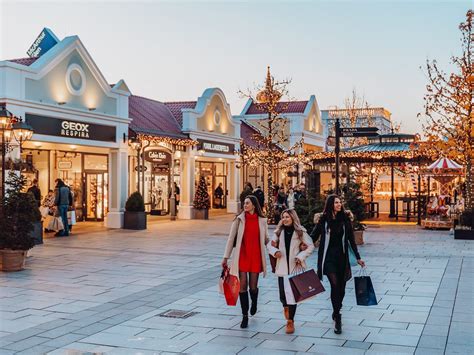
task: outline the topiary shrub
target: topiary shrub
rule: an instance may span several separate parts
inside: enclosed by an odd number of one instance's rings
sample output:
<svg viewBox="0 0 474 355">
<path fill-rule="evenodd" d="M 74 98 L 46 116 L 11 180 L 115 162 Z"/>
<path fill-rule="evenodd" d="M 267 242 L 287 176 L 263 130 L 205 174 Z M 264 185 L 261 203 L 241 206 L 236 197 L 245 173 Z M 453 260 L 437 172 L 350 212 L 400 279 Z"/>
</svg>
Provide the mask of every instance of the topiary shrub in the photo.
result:
<svg viewBox="0 0 474 355">
<path fill-rule="evenodd" d="M 207 188 L 207 184 L 204 176 L 200 176 L 199 184 L 196 190 L 193 205 L 194 208 L 199 210 L 208 209 L 210 208 L 210 199 Z"/>
<path fill-rule="evenodd" d="M 128 197 L 128 198 L 125 205 L 125 210 L 128 212 L 143 212 L 145 211 L 145 207 L 143 198 L 141 194 L 137 191 L 133 193 Z"/>
<path fill-rule="evenodd" d="M 345 208 L 351 212 L 353 216 L 353 226 L 354 230 L 365 230 L 365 225 L 361 223 L 366 217 L 365 208 L 365 203 L 363 198 L 363 194 L 360 188 L 360 185 L 356 183 L 350 183 L 343 188 L 343 197 Z"/>
<path fill-rule="evenodd" d="M 37 203 L 31 193 L 22 192 L 26 184 L 26 178 L 22 175 L 17 173 L 11 169 L 6 184 L 6 193 L 3 201 L 3 205 L 0 209 L 0 249 L 25 250 L 31 249 L 36 244 L 31 236 L 34 227 L 33 223 L 38 221 L 38 214 L 41 218 Z"/>
<path fill-rule="evenodd" d="M 295 209 L 300 219 L 301 223 L 310 233 L 314 226 L 314 217 L 316 213 L 322 212 L 324 208 L 325 200 L 324 196 L 311 191 L 306 194 L 306 197 L 302 197 L 298 199 L 295 203 Z"/>
</svg>

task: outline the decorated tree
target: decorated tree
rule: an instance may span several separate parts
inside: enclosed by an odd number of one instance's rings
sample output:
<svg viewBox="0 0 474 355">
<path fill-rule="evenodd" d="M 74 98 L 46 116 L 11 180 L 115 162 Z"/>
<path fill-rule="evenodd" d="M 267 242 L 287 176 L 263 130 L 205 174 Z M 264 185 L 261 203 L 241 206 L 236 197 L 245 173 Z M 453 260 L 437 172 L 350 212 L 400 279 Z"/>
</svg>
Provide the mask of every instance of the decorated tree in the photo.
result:
<svg viewBox="0 0 474 355">
<path fill-rule="evenodd" d="M 466 20 L 458 26 L 461 33 L 461 55 L 451 57 L 451 62 L 453 69 L 452 73 L 447 73 L 440 68 L 436 60 L 427 60 L 426 71 L 428 82 L 426 87 L 427 91 L 425 98 L 425 110 L 424 115 L 418 114 L 424 121 L 423 128 L 427 141 L 424 147 L 433 157 L 446 156 L 459 162 L 466 167 L 466 208 L 474 209 L 473 192 L 474 129 L 474 67 L 473 48 L 474 42 L 473 21 L 474 11 L 469 9 L 466 14 Z"/>
<path fill-rule="evenodd" d="M 207 184 L 204 176 L 201 176 L 199 182 L 198 186 L 196 190 L 193 205 L 194 208 L 199 210 L 208 209 L 210 208 L 210 199 L 207 188 Z"/>
<path fill-rule="evenodd" d="M 284 116 L 290 101 L 282 101 L 282 98 L 288 97 L 288 86 L 292 80 L 276 81 L 270 73 L 270 67 L 268 67 L 266 80 L 264 86 L 257 87 L 257 93 L 255 96 L 250 90 L 246 93 L 239 91 L 240 95 L 251 99 L 257 110 L 266 117 L 252 123 L 259 132 L 252 135 L 253 145 L 246 145 L 243 141 L 241 144 L 241 152 L 243 161 L 252 166 L 262 166 L 267 173 L 267 216 L 270 224 L 274 222 L 273 193 L 274 184 L 273 175 L 275 169 L 279 168 L 286 169 L 290 164 L 297 165 L 302 145 L 301 141 L 293 146 L 286 148 L 289 141 L 289 136 L 287 132 L 288 118 Z"/>
</svg>

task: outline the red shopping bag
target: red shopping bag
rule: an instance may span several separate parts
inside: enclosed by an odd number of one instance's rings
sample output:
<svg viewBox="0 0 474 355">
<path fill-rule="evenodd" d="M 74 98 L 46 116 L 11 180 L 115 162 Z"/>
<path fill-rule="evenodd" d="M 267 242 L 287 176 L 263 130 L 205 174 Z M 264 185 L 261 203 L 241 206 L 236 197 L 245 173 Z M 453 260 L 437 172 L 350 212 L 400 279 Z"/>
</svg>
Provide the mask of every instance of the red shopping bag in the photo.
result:
<svg viewBox="0 0 474 355">
<path fill-rule="evenodd" d="M 226 266 L 223 271 L 223 284 L 224 294 L 226 301 L 227 305 L 231 306 L 235 306 L 239 297 L 240 285 L 239 279 L 235 276 L 230 274 L 230 269 Z"/>
</svg>

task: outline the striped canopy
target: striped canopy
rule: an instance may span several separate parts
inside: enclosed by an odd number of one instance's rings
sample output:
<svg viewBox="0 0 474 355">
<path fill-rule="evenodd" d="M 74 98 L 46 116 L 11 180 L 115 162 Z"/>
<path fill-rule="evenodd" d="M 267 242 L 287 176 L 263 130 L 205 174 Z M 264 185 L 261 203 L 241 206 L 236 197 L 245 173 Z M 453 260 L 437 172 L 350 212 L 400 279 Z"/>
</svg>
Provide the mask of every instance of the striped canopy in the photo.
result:
<svg viewBox="0 0 474 355">
<path fill-rule="evenodd" d="M 446 158 L 442 157 L 444 158 L 440 158 L 433 163 L 429 166 L 426 168 L 429 170 L 437 170 L 441 173 L 445 170 L 462 170 L 462 166 L 450 159 Z"/>
</svg>

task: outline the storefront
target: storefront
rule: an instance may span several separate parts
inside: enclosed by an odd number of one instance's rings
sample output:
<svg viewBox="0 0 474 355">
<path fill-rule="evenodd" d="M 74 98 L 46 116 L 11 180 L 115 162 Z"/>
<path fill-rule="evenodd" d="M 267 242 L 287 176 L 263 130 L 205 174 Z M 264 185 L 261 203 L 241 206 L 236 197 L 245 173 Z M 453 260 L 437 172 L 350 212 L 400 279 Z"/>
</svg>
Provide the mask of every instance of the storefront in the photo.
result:
<svg viewBox="0 0 474 355">
<path fill-rule="evenodd" d="M 127 140 L 129 123 L 127 101 L 130 94 L 125 83 L 121 81 L 115 85 L 109 85 L 77 36 L 71 36 L 60 41 L 38 58 L 34 57 L 0 62 L 0 77 L 6 78 L 5 85 L 0 86 L 0 99 L 15 115 L 23 118 L 34 130 L 32 138 L 24 144 L 21 153 L 18 148 L 9 153 L 9 158 L 15 160 L 21 157 L 25 164 L 22 172 L 30 182 L 34 179 L 38 180 L 42 197 L 55 188 L 55 180 L 59 178 L 71 187 L 74 197 L 74 204 L 78 221 L 93 221 L 104 222 L 107 227 L 121 228 L 127 191 L 128 172 L 127 165 Z"/>
</svg>

